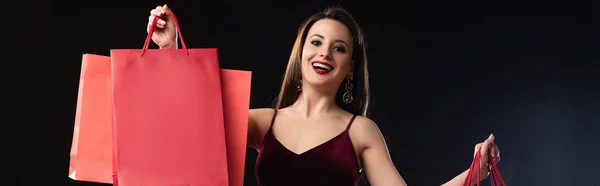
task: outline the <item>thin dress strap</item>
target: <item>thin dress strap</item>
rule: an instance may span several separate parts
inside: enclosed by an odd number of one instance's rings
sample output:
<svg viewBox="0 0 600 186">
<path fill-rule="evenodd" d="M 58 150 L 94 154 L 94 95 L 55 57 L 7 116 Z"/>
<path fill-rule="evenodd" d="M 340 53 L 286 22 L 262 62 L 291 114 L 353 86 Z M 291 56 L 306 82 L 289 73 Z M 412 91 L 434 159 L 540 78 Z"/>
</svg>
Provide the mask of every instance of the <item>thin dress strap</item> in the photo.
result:
<svg viewBox="0 0 600 186">
<path fill-rule="evenodd" d="M 266 133 L 263 137 L 261 144 L 261 150 L 264 145 L 266 139 L 270 136 L 270 138 L 274 138 L 274 135 L 272 131 L 272 127 L 274 123 L 277 113 L 277 109 L 274 109 L 274 112 L 272 118 L 271 123 Z"/>
<path fill-rule="evenodd" d="M 273 125 L 277 114 L 278 109 L 274 109 L 274 111 L 271 122 L 271 127 Z"/>
<path fill-rule="evenodd" d="M 349 122 L 345 130 L 348 131 L 350 127 L 355 119 L 357 115 L 353 115 L 353 116 Z"/>
</svg>

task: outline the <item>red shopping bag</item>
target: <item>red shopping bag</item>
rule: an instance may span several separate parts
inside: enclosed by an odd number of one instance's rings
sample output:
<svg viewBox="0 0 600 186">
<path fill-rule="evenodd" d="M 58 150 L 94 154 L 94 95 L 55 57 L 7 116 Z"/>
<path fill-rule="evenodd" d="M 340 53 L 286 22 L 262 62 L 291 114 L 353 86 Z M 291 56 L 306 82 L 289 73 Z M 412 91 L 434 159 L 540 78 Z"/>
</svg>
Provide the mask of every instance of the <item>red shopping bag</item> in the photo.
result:
<svg viewBox="0 0 600 186">
<path fill-rule="evenodd" d="M 480 154 L 481 146 L 477 151 L 469 170 L 468 173 L 467 177 L 464 182 L 463 186 L 470 186 L 474 184 L 472 180 L 477 180 L 477 186 L 481 185 L 480 184 L 481 176 L 479 172 L 481 163 L 481 152 Z M 506 184 L 501 176 L 499 171 L 491 155 L 491 153 L 488 158 L 490 163 L 489 164 L 490 173 L 489 176 L 491 186 L 506 186 Z"/>
<path fill-rule="evenodd" d="M 70 159 L 69 177 L 75 180 L 104 183 L 112 183 L 111 173 L 112 175 L 112 118 L 111 70 L 110 57 L 90 54 L 84 54 L 82 58 L 76 113 Z"/>
<path fill-rule="evenodd" d="M 112 102 L 110 70 L 110 57 L 91 54 L 83 54 L 82 64 L 73 139 L 69 172 L 69 177 L 75 180 L 82 181 L 112 184 L 112 146 Z M 221 69 L 221 88 L 223 95 L 223 107 L 224 114 L 229 180 L 230 186 L 243 186 L 247 133 L 248 116 L 251 82 L 251 72 L 247 71 L 227 69 Z"/>
<path fill-rule="evenodd" d="M 177 28 L 183 49 L 148 49 L 154 27 L 150 30 L 143 49 L 111 49 L 111 56 L 113 91 L 113 127 L 115 174 L 113 184 L 122 186 L 139 185 L 149 186 L 182 185 L 190 186 L 211 185 L 229 185 L 220 72 L 217 49 L 188 49 L 185 44 L 178 24 L 174 14 L 170 12 Z"/>
<path fill-rule="evenodd" d="M 249 106 L 250 100 L 251 76 L 251 72 L 249 71 L 221 69 L 221 84 L 223 96 L 223 101 L 225 120 L 225 126 L 227 153 L 228 168 L 229 174 L 229 186 L 243 186 L 245 161 L 246 154 Z"/>
</svg>

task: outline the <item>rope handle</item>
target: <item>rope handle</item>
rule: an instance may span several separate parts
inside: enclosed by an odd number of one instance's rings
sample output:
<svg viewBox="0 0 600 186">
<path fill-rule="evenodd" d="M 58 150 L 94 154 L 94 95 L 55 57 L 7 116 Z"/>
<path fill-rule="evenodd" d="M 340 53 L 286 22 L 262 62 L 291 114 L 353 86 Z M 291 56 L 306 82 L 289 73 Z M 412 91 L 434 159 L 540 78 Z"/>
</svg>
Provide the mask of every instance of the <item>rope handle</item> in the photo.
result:
<svg viewBox="0 0 600 186">
<path fill-rule="evenodd" d="M 476 174 L 477 186 L 480 186 L 481 175 L 479 170 L 481 169 L 480 164 L 481 166 L 481 147 L 479 147 L 473 160 L 468 172 L 467 178 L 465 180 L 463 184 L 463 186 L 470 186 L 474 184 L 475 173 Z M 506 184 L 501 175 L 490 153 L 488 157 L 488 168 L 490 172 L 490 182 L 491 186 L 506 186 Z M 476 171 L 477 173 L 474 172 Z"/>
<path fill-rule="evenodd" d="M 156 25 L 160 17 L 156 16 L 154 18 L 151 26 L 145 41 L 141 54 L 143 56 L 146 51 L 147 51 L 154 32 L 155 31 Z M 186 46 L 184 42 L 180 27 L 176 17 L 171 8 L 168 8 L 169 13 L 170 13 L 175 25 L 177 33 L 176 33 L 181 41 L 181 44 L 184 51 L 185 49 L 186 55 L 189 55 L 189 51 Z"/>
</svg>

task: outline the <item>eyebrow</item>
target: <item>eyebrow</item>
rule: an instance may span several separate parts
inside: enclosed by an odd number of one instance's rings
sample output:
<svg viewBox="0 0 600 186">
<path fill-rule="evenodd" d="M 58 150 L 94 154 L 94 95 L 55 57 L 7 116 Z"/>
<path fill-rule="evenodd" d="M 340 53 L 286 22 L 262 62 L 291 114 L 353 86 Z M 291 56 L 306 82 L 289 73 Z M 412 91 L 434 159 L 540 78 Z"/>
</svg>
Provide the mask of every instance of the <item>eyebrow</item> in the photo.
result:
<svg viewBox="0 0 600 186">
<path fill-rule="evenodd" d="M 335 40 L 335 42 L 339 42 L 343 43 L 348 46 L 348 45 L 345 41 L 341 40 Z M 321 35 L 319 34 L 315 34 L 310 37 L 312 37 L 316 36 L 322 38 L 323 39 L 325 38 Z"/>
</svg>

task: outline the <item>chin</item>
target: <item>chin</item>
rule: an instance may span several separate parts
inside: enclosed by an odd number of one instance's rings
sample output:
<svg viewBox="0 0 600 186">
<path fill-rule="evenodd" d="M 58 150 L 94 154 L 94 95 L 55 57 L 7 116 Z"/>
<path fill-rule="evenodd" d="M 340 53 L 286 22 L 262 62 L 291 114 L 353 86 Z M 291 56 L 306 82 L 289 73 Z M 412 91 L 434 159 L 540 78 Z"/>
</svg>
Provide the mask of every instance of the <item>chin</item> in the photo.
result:
<svg viewBox="0 0 600 186">
<path fill-rule="evenodd" d="M 330 87 L 335 87 L 337 90 L 337 86 L 336 83 L 337 83 L 336 79 L 338 79 L 336 75 L 332 73 L 333 74 L 323 75 L 315 73 L 311 73 L 307 76 L 304 77 L 307 77 L 302 80 L 306 82 L 306 83 L 312 86 L 319 87 L 327 86 Z"/>
<path fill-rule="evenodd" d="M 328 64 L 316 62 L 312 63 L 308 63 L 308 65 L 304 66 L 303 71 L 304 71 L 303 75 L 303 81 L 311 86 L 320 87 L 328 87 L 326 86 L 338 88 L 336 84 L 341 72 L 334 67 Z"/>
</svg>

